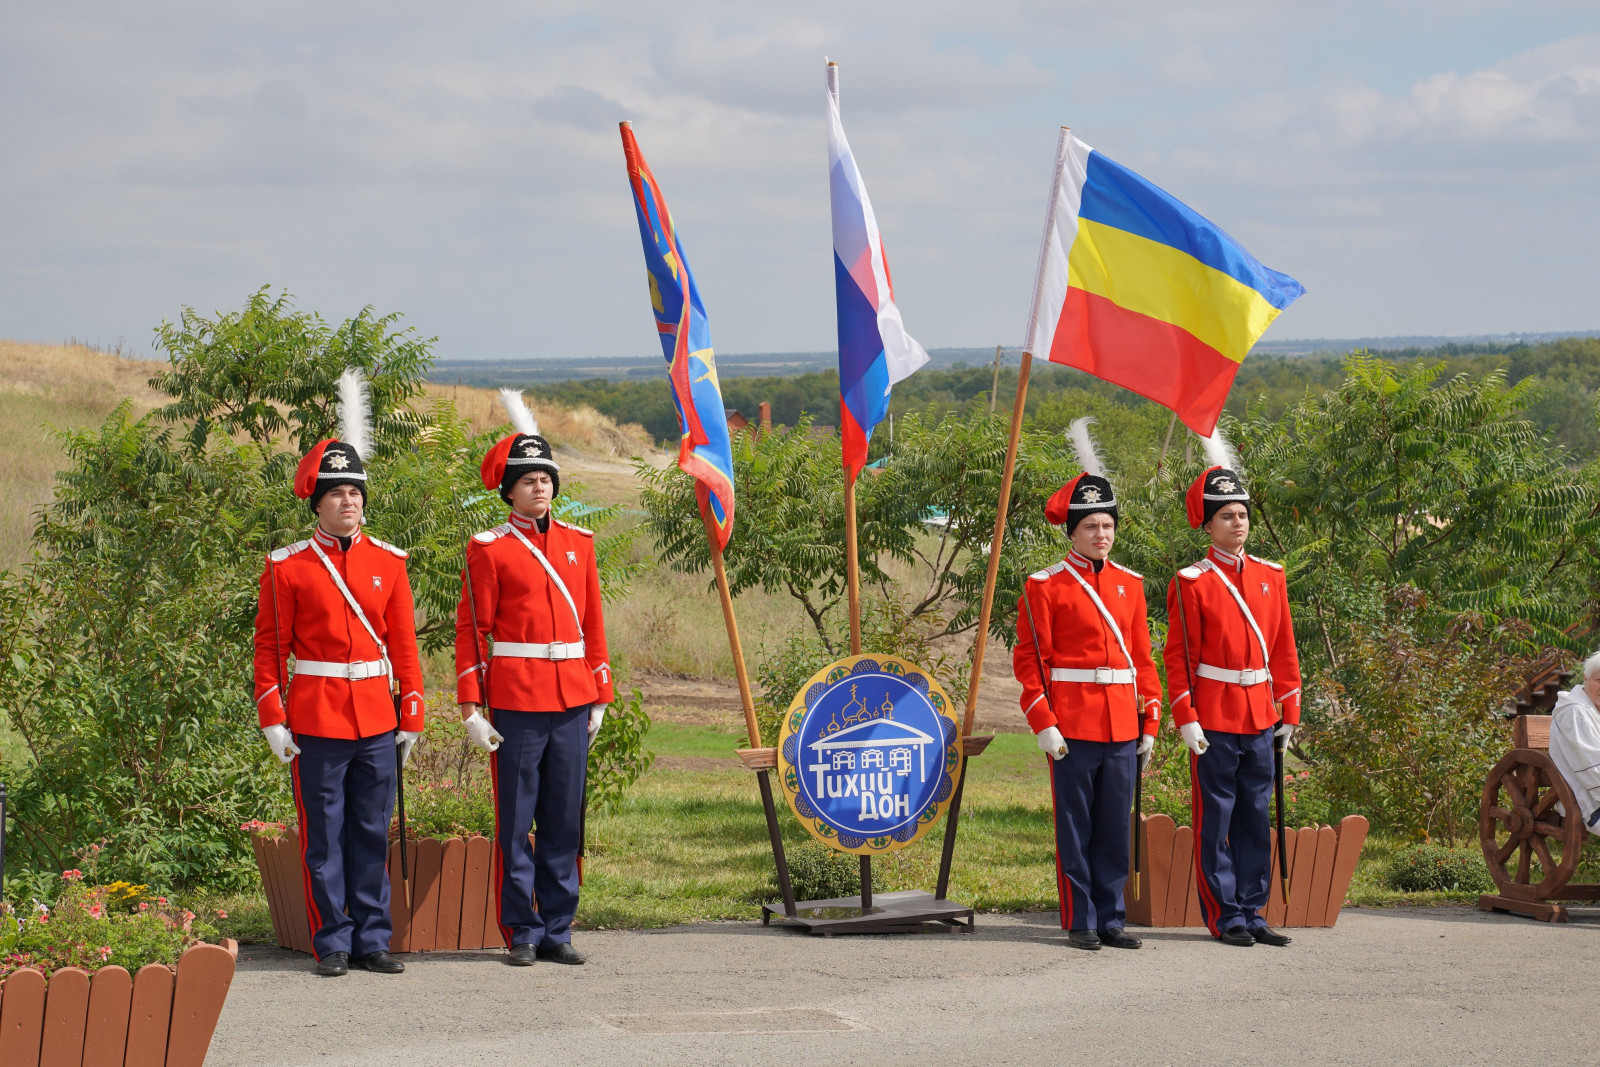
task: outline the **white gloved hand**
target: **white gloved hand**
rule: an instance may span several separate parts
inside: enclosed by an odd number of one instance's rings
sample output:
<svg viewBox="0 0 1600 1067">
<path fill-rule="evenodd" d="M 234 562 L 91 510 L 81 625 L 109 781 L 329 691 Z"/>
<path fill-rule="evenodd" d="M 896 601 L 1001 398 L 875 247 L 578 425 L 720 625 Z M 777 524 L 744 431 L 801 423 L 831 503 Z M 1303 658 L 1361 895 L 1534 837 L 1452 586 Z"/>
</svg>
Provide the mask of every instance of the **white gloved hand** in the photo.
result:
<svg viewBox="0 0 1600 1067">
<path fill-rule="evenodd" d="M 1067 743 L 1057 727 L 1050 726 L 1039 732 L 1036 737 L 1037 743 L 1041 750 L 1054 759 L 1058 760 L 1066 756 L 1068 752 Z"/>
<path fill-rule="evenodd" d="M 472 743 L 486 752 L 495 752 L 504 739 L 482 715 L 475 711 L 465 720 L 463 724 Z"/>
<path fill-rule="evenodd" d="M 280 723 L 262 728 L 262 732 L 274 755 L 283 763 L 290 763 L 302 750 L 294 743 L 292 734 L 286 726 Z"/>
<path fill-rule="evenodd" d="M 421 731 L 414 731 L 396 730 L 396 744 L 400 749 L 400 760 L 402 769 L 408 761 L 413 748 L 421 735 Z"/>
<path fill-rule="evenodd" d="M 1184 724 L 1180 727 L 1180 732 L 1185 743 L 1192 753 L 1197 756 L 1205 754 L 1209 747 L 1209 742 L 1197 721 Z"/>
<path fill-rule="evenodd" d="M 1155 741 L 1154 735 L 1146 734 L 1141 736 L 1136 751 L 1137 755 L 1142 762 L 1152 752 Z"/>
<path fill-rule="evenodd" d="M 606 710 L 606 705 L 597 703 L 590 706 L 587 733 L 588 741 L 592 742 L 600 729 Z"/>
<path fill-rule="evenodd" d="M 1275 731 L 1275 735 L 1277 746 L 1280 750 L 1286 750 L 1291 743 L 1296 729 L 1295 725 L 1285 723 L 1277 727 Z"/>
</svg>

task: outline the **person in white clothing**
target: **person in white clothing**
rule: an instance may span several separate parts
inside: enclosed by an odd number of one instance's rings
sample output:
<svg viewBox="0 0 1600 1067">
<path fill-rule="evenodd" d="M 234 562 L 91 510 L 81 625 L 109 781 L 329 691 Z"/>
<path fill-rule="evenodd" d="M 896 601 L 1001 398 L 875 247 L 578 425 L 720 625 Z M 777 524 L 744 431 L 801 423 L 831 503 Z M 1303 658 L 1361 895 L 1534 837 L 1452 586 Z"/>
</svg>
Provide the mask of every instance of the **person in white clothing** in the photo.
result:
<svg viewBox="0 0 1600 1067">
<path fill-rule="evenodd" d="M 1600 835 L 1600 651 L 1585 660 L 1582 684 L 1559 694 L 1552 715 L 1550 738 L 1550 756 L 1578 799 L 1579 815 L 1593 834 Z"/>
</svg>

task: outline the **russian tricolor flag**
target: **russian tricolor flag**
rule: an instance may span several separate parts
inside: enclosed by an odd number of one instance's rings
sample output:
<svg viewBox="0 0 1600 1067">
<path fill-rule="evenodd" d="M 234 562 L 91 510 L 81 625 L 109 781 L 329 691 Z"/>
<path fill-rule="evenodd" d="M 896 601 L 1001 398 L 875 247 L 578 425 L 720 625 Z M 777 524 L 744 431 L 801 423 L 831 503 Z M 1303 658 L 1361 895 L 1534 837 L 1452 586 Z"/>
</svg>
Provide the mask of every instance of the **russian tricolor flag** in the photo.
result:
<svg viewBox="0 0 1600 1067">
<path fill-rule="evenodd" d="M 892 285 L 875 216 L 840 120 L 837 65 L 829 62 L 826 71 L 829 142 L 830 192 L 835 265 L 841 405 L 841 432 L 843 465 L 853 479 L 866 462 L 869 440 L 874 428 L 887 414 L 892 386 L 929 360 L 926 351 L 906 332 L 893 298 Z"/>
</svg>

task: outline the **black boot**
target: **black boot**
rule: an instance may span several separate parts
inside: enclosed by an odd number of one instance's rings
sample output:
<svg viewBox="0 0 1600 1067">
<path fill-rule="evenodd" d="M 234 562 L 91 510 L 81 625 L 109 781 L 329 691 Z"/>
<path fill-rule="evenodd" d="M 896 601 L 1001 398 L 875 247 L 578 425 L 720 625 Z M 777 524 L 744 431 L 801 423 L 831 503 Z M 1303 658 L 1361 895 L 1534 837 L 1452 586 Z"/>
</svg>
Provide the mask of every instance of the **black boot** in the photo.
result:
<svg viewBox="0 0 1600 1067">
<path fill-rule="evenodd" d="M 535 946 L 531 944 L 519 944 L 513 946 L 510 950 L 506 961 L 508 965 L 517 966 L 533 966 L 536 961 L 536 953 Z"/>
<path fill-rule="evenodd" d="M 405 969 L 405 965 L 388 951 L 380 950 L 369 954 L 353 958 L 352 964 L 376 973 L 389 974 L 395 974 L 402 973 Z"/>
<path fill-rule="evenodd" d="M 1076 948 L 1089 951 L 1099 951 L 1101 946 L 1101 940 L 1095 933 L 1087 930 L 1073 930 L 1068 932 L 1067 943 Z"/>
<path fill-rule="evenodd" d="M 330 953 L 326 956 L 319 959 L 315 968 L 317 975 L 332 977 L 343 976 L 348 973 L 349 965 L 349 953 L 340 951 Z"/>
<path fill-rule="evenodd" d="M 1255 942 L 1276 947 L 1283 947 L 1288 945 L 1293 941 L 1290 937 L 1273 930 L 1269 927 L 1262 927 L 1251 930 L 1251 935 Z"/>
<path fill-rule="evenodd" d="M 1237 947 L 1253 947 L 1257 941 L 1244 926 L 1236 926 L 1230 928 L 1222 933 L 1219 938 L 1222 943 Z"/>
<path fill-rule="evenodd" d="M 1122 949 L 1139 949 L 1142 945 L 1142 940 L 1127 934 L 1122 928 L 1113 928 L 1098 932 L 1098 938 L 1101 944 L 1108 947 Z"/>
<path fill-rule="evenodd" d="M 537 952 L 538 959 L 569 965 L 580 965 L 586 963 L 586 956 L 574 949 L 570 943 L 560 943 L 541 947 Z"/>
</svg>

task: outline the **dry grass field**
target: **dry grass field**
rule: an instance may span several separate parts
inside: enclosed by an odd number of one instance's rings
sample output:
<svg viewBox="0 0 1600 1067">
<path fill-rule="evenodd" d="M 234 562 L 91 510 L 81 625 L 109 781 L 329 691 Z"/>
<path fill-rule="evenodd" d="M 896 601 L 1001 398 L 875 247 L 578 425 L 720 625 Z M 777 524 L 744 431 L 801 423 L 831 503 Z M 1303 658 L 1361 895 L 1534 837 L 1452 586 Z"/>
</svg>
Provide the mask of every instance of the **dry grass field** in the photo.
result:
<svg viewBox="0 0 1600 1067">
<path fill-rule="evenodd" d="M 129 359 L 80 345 L 50 345 L 0 341 L 0 570 L 26 560 L 35 512 L 50 499 L 57 469 L 62 465 L 62 447 L 54 435 L 59 431 L 97 425 L 123 398 L 131 398 L 136 412 L 146 411 L 160 403 L 162 398 L 146 382 L 158 365 L 147 361 Z"/>
</svg>

